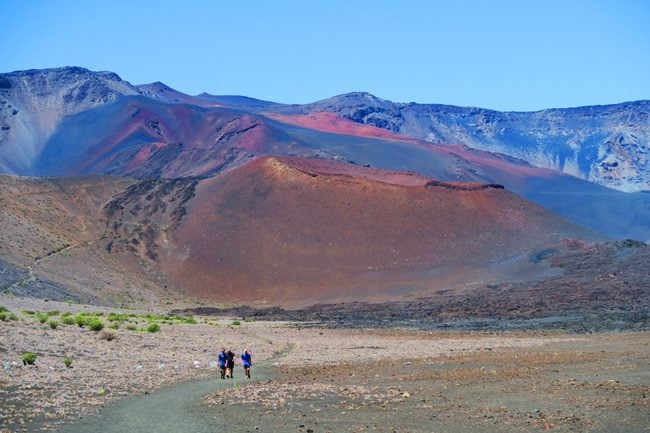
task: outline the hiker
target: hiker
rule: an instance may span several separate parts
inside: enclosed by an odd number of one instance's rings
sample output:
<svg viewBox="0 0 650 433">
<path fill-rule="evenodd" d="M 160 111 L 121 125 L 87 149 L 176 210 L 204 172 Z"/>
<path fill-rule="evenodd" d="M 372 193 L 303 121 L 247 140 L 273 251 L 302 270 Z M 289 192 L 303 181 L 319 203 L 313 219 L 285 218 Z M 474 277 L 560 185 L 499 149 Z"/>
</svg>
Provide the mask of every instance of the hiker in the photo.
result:
<svg viewBox="0 0 650 433">
<path fill-rule="evenodd" d="M 228 349 L 228 352 L 226 352 L 227 359 L 226 366 L 226 374 L 230 379 L 234 378 L 234 365 L 235 353 L 231 350 L 233 349 Z"/>
<path fill-rule="evenodd" d="M 220 352 L 218 356 L 218 361 L 221 377 L 221 379 L 225 379 L 227 362 L 228 358 L 227 354 L 224 347 L 222 347 Z"/>
<path fill-rule="evenodd" d="M 248 379 L 250 379 L 250 368 L 252 365 L 251 353 L 246 348 L 243 353 L 241 355 L 242 365 L 244 369 L 245 374 Z"/>
</svg>

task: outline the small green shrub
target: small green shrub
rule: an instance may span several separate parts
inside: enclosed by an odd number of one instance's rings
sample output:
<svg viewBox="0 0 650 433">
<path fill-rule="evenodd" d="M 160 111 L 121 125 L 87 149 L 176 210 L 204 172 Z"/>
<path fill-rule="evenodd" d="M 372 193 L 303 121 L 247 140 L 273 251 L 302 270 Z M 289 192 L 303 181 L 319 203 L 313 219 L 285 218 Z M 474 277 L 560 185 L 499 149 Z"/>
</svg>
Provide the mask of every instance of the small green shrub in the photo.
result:
<svg viewBox="0 0 650 433">
<path fill-rule="evenodd" d="M 34 315 L 35 313 L 34 311 L 30 310 L 21 310 L 21 313 L 27 315 Z"/>
<path fill-rule="evenodd" d="M 88 324 L 88 326 L 91 330 L 96 332 L 101 331 L 104 327 L 104 323 L 100 320 L 96 318 L 93 318 Z"/>
<path fill-rule="evenodd" d="M 4 312 L 8 312 L 9 310 L 5 307 L 1 305 L 0 306 L 0 313 Z"/>
<path fill-rule="evenodd" d="M 197 323 L 196 319 L 192 316 L 188 316 L 190 317 L 185 318 L 183 322 L 187 324 L 195 324 Z"/>
<path fill-rule="evenodd" d="M 76 322 L 74 317 L 66 316 L 61 318 L 63 319 L 62 320 L 63 324 L 68 325 L 74 325 Z"/>
<path fill-rule="evenodd" d="M 239 326 L 241 324 L 239 320 L 233 320 L 231 323 L 232 326 Z"/>
<path fill-rule="evenodd" d="M 83 327 L 88 325 L 91 319 L 82 313 L 80 313 L 75 316 L 75 322 L 79 327 Z"/>
<path fill-rule="evenodd" d="M 130 331 L 137 331 L 137 326 L 133 324 L 130 324 L 126 326 L 126 329 Z"/>
<path fill-rule="evenodd" d="M 68 317 L 72 315 L 72 313 L 70 312 L 65 312 L 61 314 L 61 317 Z"/>
<path fill-rule="evenodd" d="M 119 328 L 119 322 L 112 322 L 108 327 L 109 329 L 118 330 Z"/>
<path fill-rule="evenodd" d="M 46 312 L 47 315 L 51 317 L 52 316 L 56 316 L 60 314 L 60 311 L 56 310 L 54 310 Z"/>
<path fill-rule="evenodd" d="M 51 329 L 57 329 L 59 322 L 57 320 L 53 320 L 53 319 L 49 321 L 49 325 Z"/>
<path fill-rule="evenodd" d="M 36 317 L 40 323 L 44 324 L 48 320 L 49 316 L 48 317 L 47 313 L 42 312 L 38 312 L 36 315 Z"/>
<path fill-rule="evenodd" d="M 8 319 L 8 314 L 4 311 L 0 311 L 0 321 L 7 321 Z"/>
<path fill-rule="evenodd" d="M 71 368 L 71 366 L 73 362 L 73 358 L 71 357 L 65 357 L 64 359 L 64 363 L 67 368 Z"/>
<path fill-rule="evenodd" d="M 33 365 L 35 362 L 37 358 L 37 354 L 33 352 L 26 352 L 22 354 L 22 360 L 24 365 Z"/>
<path fill-rule="evenodd" d="M 123 322 L 127 320 L 128 319 L 128 315 L 124 314 L 110 313 L 107 317 L 108 321 L 115 322 Z"/>
<path fill-rule="evenodd" d="M 10 312 L 8 316 L 8 319 L 12 321 L 18 321 L 19 319 L 17 315 L 15 313 L 11 312 Z"/>
<path fill-rule="evenodd" d="M 155 333 L 160 331 L 160 326 L 159 324 L 154 322 L 155 323 L 150 323 L 147 328 L 147 331 L 151 333 Z"/>
</svg>

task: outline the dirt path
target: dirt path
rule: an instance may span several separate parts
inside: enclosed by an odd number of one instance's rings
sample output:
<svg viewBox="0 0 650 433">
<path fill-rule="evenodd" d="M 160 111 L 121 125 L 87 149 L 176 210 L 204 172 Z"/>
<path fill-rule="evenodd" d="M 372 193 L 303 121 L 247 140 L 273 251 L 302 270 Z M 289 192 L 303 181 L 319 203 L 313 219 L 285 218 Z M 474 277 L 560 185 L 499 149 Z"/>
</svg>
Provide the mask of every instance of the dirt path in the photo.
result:
<svg viewBox="0 0 650 433">
<path fill-rule="evenodd" d="M 235 368 L 235 378 L 231 380 L 220 380 L 217 373 L 212 378 L 185 382 L 166 387 L 152 393 L 129 396 L 107 407 L 96 414 L 59 427 L 58 431 L 65 433 L 74 433 L 98 431 L 105 433 L 140 433 L 158 432 L 181 433 L 219 431 L 234 431 L 220 415 L 224 409 L 207 405 L 204 400 L 207 394 L 230 389 L 237 390 L 247 383 L 269 380 L 271 375 L 266 367 L 289 354 L 294 348 L 294 344 L 290 344 L 272 358 L 255 365 L 252 371 L 252 380 L 245 379 L 241 368 Z"/>
</svg>

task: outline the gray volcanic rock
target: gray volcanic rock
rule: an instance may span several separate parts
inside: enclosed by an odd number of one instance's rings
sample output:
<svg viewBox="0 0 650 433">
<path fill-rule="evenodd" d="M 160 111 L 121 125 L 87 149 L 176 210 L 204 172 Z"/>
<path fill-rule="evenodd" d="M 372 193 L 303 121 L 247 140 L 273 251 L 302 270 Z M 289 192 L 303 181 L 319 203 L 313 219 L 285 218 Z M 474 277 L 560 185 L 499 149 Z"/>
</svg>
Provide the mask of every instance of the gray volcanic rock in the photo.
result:
<svg viewBox="0 0 650 433">
<path fill-rule="evenodd" d="M 471 147 L 505 154 L 520 158 L 536 166 L 555 169 L 608 187 L 630 192 L 650 189 L 650 101 L 637 101 L 611 105 L 545 110 L 533 112 L 502 112 L 480 108 L 452 106 L 437 104 L 396 103 L 378 98 L 368 93 L 349 93 L 310 104 L 285 106 L 279 105 L 266 107 L 267 111 L 290 113 L 332 112 L 353 121 L 378 127 L 431 142 L 444 143 L 461 143 Z"/>
<path fill-rule="evenodd" d="M 64 117 L 113 101 L 124 95 L 138 94 L 138 89 L 120 78 L 117 74 L 110 72 L 93 72 L 77 66 L 51 69 L 19 71 L 0 75 L 0 171 L 12 173 L 28 173 L 31 164 L 39 154 L 47 140 Z"/>
</svg>

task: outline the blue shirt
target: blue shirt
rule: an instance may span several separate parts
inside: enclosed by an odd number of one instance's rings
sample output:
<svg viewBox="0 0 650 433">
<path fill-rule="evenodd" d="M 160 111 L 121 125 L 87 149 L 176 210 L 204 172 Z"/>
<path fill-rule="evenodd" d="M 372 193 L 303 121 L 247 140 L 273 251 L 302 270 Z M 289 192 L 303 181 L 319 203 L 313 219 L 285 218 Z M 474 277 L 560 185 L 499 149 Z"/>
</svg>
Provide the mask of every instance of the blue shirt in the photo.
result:
<svg viewBox="0 0 650 433">
<path fill-rule="evenodd" d="M 243 366 L 246 367 L 252 366 L 251 355 L 249 352 L 246 351 L 242 353 L 241 357 Z"/>
<path fill-rule="evenodd" d="M 218 360 L 219 364 L 220 367 L 224 367 L 226 364 L 227 358 L 227 354 L 224 352 L 220 352 L 218 356 Z"/>
</svg>

